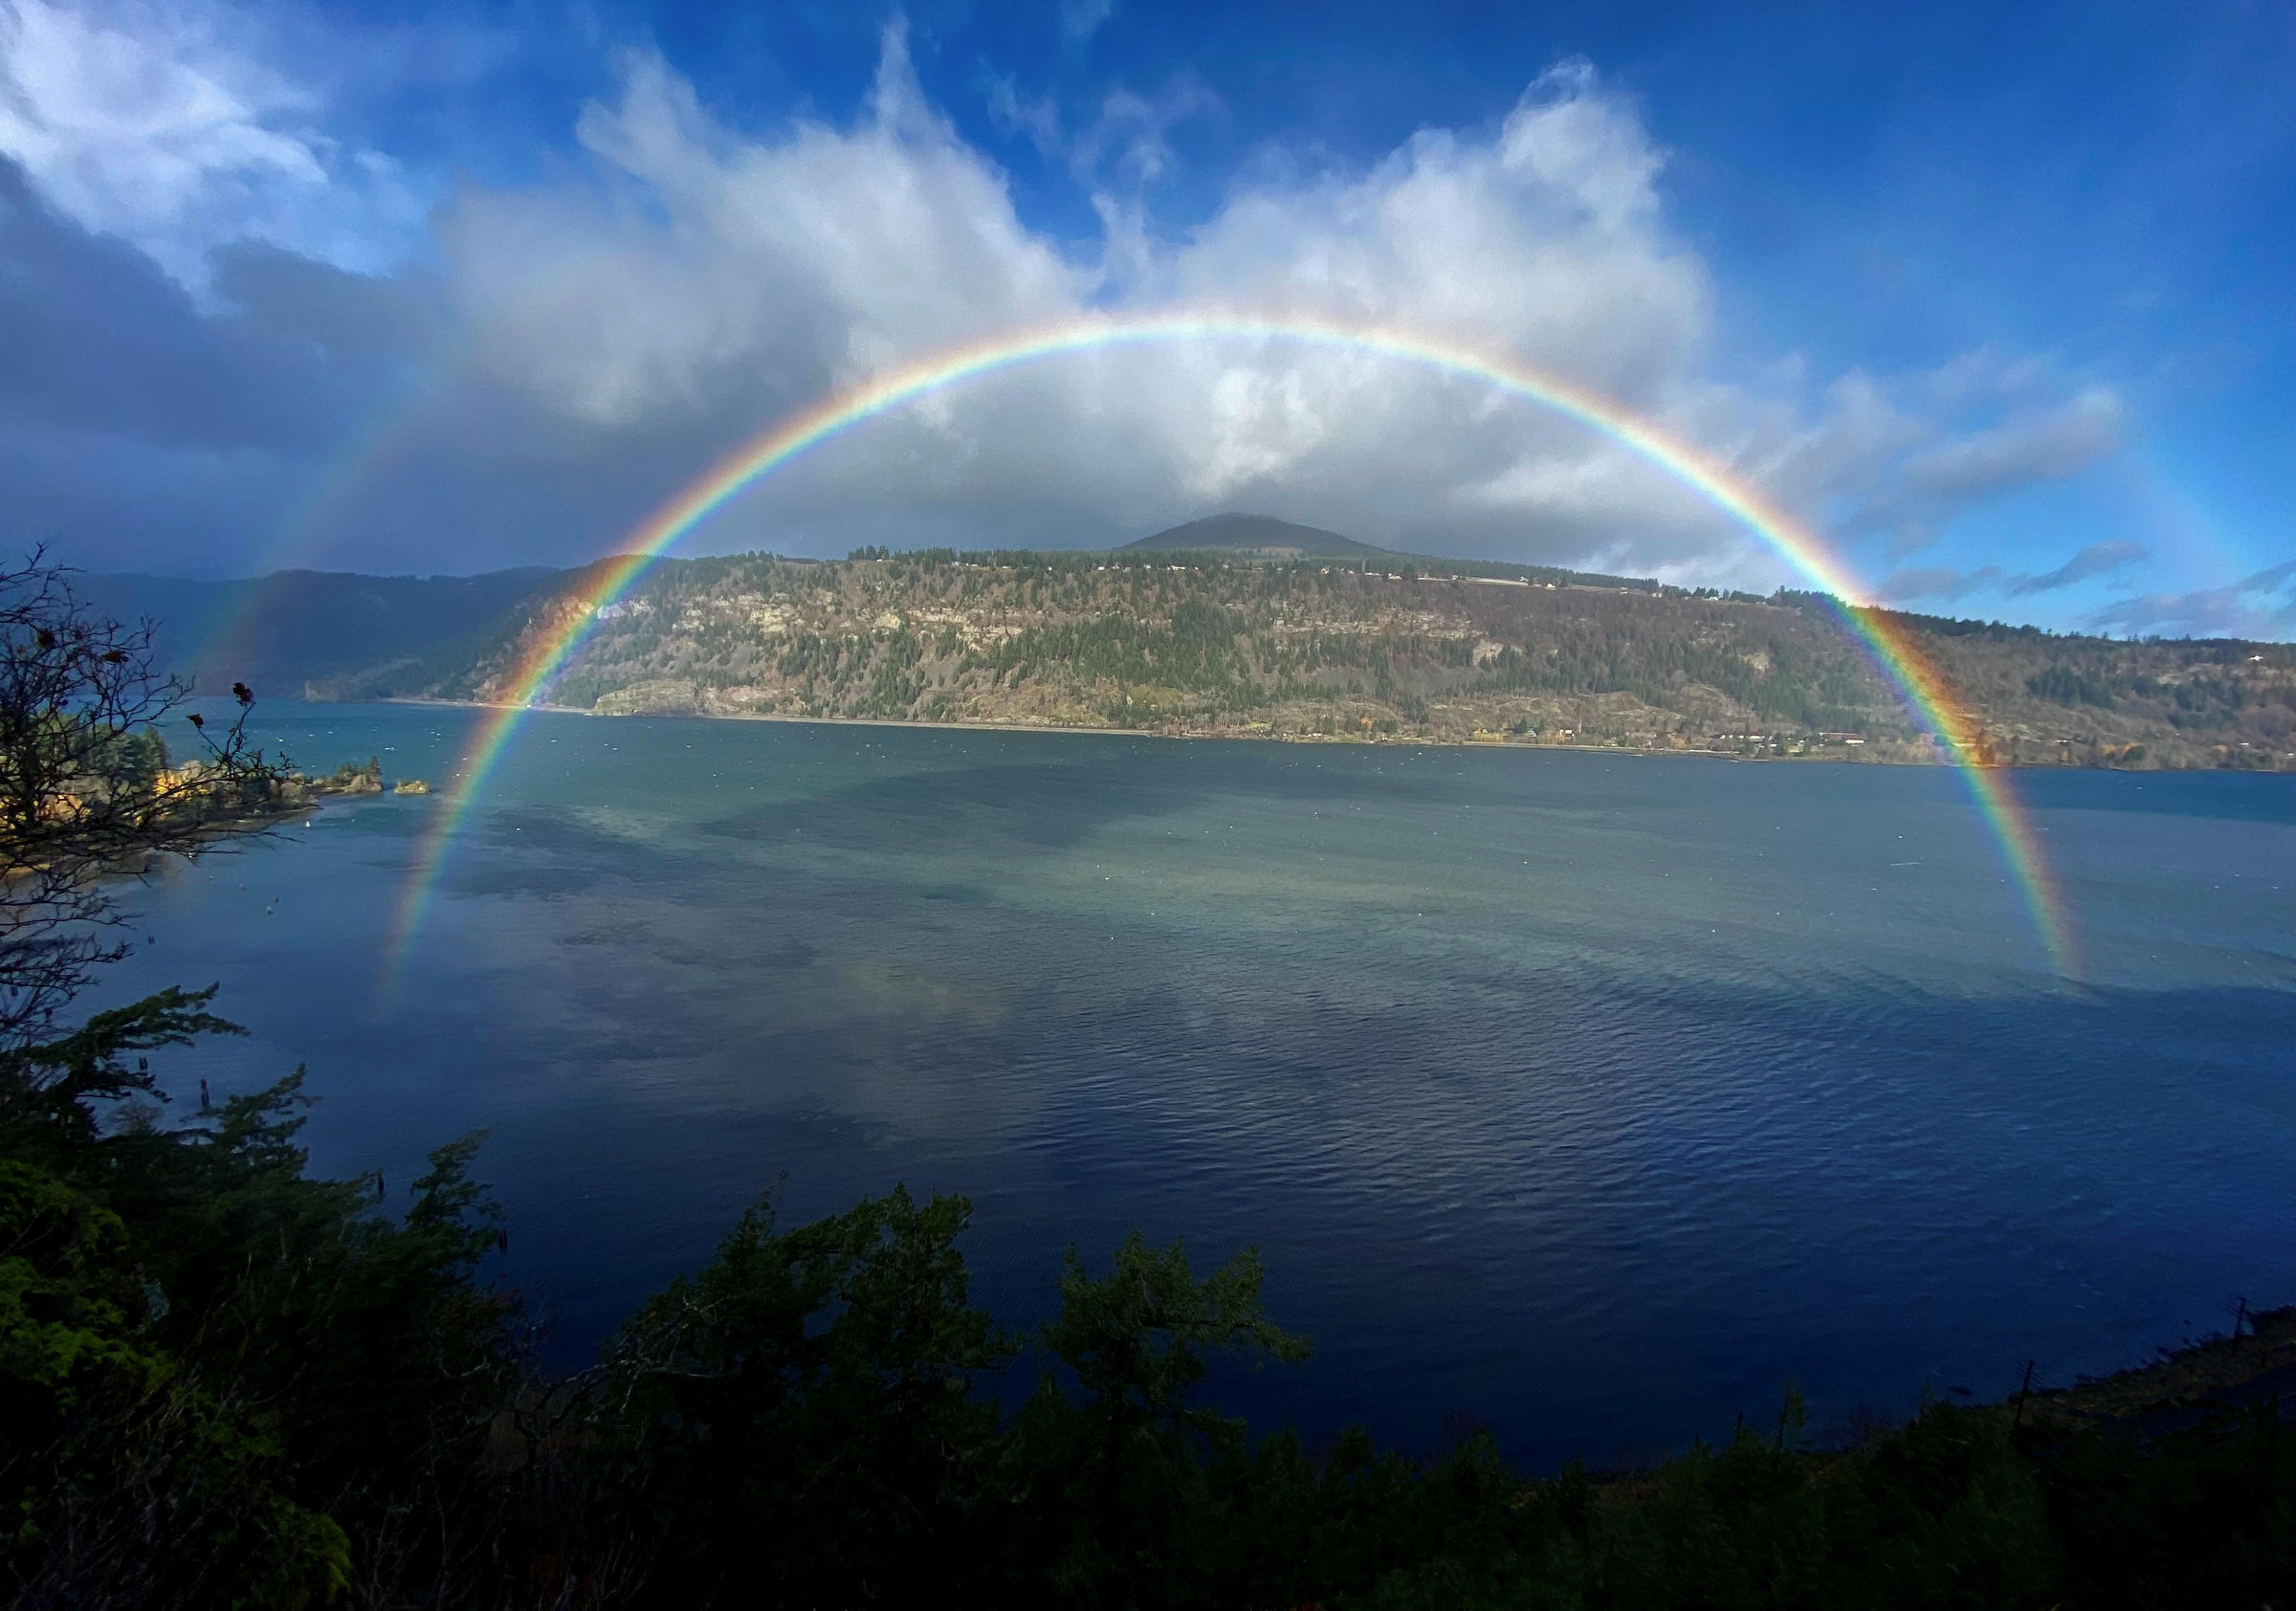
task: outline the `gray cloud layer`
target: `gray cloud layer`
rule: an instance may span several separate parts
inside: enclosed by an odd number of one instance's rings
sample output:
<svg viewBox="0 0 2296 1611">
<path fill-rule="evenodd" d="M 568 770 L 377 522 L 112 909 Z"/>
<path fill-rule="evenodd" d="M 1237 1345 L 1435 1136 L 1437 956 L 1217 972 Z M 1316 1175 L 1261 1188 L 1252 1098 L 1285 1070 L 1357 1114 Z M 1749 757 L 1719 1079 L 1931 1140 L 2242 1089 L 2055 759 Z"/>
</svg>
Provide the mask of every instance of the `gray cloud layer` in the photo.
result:
<svg viewBox="0 0 2296 1611">
<path fill-rule="evenodd" d="M 2054 570 L 2036 574 L 2012 574 L 1999 565 L 1986 565 L 1965 572 L 1946 567 L 1916 567 L 1897 570 L 1881 584 L 1880 596 L 1891 603 L 1922 600 L 1955 601 L 1979 593 L 1993 592 L 2015 598 L 2053 592 L 2093 580 L 2111 577 L 2150 558 L 2149 552 L 2139 544 L 2124 541 L 2108 541 L 2086 545 Z"/>
<path fill-rule="evenodd" d="M 2119 601 L 2098 611 L 2091 621 L 2096 628 L 2137 635 L 2240 637 L 2254 639 L 2284 639 L 2296 632 L 2296 560 L 2257 572 L 2230 585 L 2179 592 L 2149 594 Z"/>
<path fill-rule="evenodd" d="M 2146 561 L 2150 556 L 2145 547 L 2131 541 L 2112 541 L 2086 545 L 2057 568 L 2044 574 L 2020 577 L 2007 589 L 2012 596 L 2025 596 L 2068 587 L 2092 579 L 2113 576 L 2128 566 Z"/>
</svg>

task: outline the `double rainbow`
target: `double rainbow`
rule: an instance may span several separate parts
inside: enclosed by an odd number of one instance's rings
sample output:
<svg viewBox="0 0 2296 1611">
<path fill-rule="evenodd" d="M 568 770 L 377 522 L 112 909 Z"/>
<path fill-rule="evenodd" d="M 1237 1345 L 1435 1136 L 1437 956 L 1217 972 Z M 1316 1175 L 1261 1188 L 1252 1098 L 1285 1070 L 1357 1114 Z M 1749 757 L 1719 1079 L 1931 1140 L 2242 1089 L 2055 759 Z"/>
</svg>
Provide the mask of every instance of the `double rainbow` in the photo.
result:
<svg viewBox="0 0 2296 1611">
<path fill-rule="evenodd" d="M 388 963 L 393 973 L 411 944 L 452 844 L 525 715 L 585 640 L 599 612 L 629 589 L 654 559 L 749 487 L 810 450 L 859 426 L 945 388 L 1035 362 L 1097 349 L 1182 342 L 1245 342 L 1320 345 L 1386 358 L 1468 378 L 1576 421 L 1667 472 L 1725 511 L 1827 596 L 1878 669 L 1937 737 L 1986 825 L 2041 944 L 2057 973 L 2070 977 L 2076 969 L 2060 903 L 2034 831 L 1998 772 L 1979 763 L 1977 723 L 1953 697 L 1912 636 L 1885 614 L 1857 603 L 1864 591 L 1815 536 L 1721 461 L 1595 393 L 1516 363 L 1411 333 L 1303 318 L 1178 314 L 1081 319 L 996 336 L 916 361 L 771 426 L 719 460 L 629 535 L 625 552 L 593 567 L 581 596 L 566 602 L 563 625 L 535 634 L 465 747 L 453 786 L 417 851 L 398 913 Z"/>
</svg>

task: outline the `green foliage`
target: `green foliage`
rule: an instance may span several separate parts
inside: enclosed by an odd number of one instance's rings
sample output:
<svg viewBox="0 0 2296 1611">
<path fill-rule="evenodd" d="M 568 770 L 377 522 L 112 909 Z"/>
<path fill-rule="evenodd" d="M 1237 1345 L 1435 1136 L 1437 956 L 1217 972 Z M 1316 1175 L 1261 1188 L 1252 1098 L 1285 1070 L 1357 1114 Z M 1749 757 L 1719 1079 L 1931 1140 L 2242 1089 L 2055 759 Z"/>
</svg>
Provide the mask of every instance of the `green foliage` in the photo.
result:
<svg viewBox="0 0 2296 1611">
<path fill-rule="evenodd" d="M 144 1306 L 123 1258 L 127 1233 L 119 1217 L 54 1177 L 20 1161 L 0 1162 L 0 1392 L 6 1395 L 4 1419 L 11 1427 L 25 1428 L 74 1413 L 112 1374 L 125 1372 L 150 1378 L 159 1362 L 135 1349 L 130 1335 L 130 1315 L 141 1316 Z"/>
<path fill-rule="evenodd" d="M 436 1578 L 478 1540 L 410 1539 L 402 1522 L 411 1506 L 467 1505 L 475 1522 L 503 1496 L 477 1484 L 475 1455 L 516 1378 L 513 1304 L 477 1285 L 477 1262 L 495 1239 L 497 1212 L 467 1173 L 475 1139 L 439 1149 L 401 1222 L 379 1213 L 370 1182 L 312 1181 L 297 1137 L 307 1105 L 298 1072 L 177 1125 L 164 1125 L 145 1052 L 233 1027 L 204 1010 L 212 993 L 177 991 L 99 1015 L 59 1040 L 16 1049 L 0 1062 L 0 1415 L 11 1434 L 0 1461 L 0 1575 L 30 1603 L 318 1605 L 336 1602 L 349 1586 L 357 1537 L 368 1570 L 410 1568 Z"/>
<path fill-rule="evenodd" d="M 85 747 L 85 767 L 110 792 L 126 799 L 145 798 L 158 788 L 172 761 L 164 738 L 155 727 L 146 726 L 122 732 L 106 729 L 91 730 L 79 736 Z"/>
<path fill-rule="evenodd" d="M 1071 1247 L 1059 1281 L 1060 1312 L 1038 1339 L 1048 1359 L 1037 1389 L 1017 1417 L 1007 1460 L 1017 1475 L 1033 1556 L 1020 1575 L 1063 1603 L 1129 1605 L 1191 1604 L 1219 1582 L 1220 1549 L 1203 1549 L 1223 1532 L 1222 1474 L 1246 1452 L 1244 1425 L 1196 1401 L 1215 1357 L 1253 1362 L 1305 1358 L 1309 1343 L 1275 1327 L 1260 1306 L 1262 1276 L 1256 1253 L 1244 1252 L 1200 1282 L 1193 1275 L 1181 1245 L 1151 1250 L 1137 1232 L 1117 1251 L 1108 1275 L 1094 1280 Z"/>
<path fill-rule="evenodd" d="M 2115 702 L 2109 688 L 2104 681 L 2063 665 L 2054 665 L 2026 679 L 2026 690 L 2036 696 L 2066 707 L 2082 704 L 2110 711 Z"/>
<path fill-rule="evenodd" d="M 2281 1402 L 2272 1398 L 2242 1413 L 2224 1412 L 2197 1428 L 2153 1442 L 2129 1431 L 2084 1436 L 2048 1451 L 2047 1517 L 2060 1541 L 2066 1603 L 2127 1610 L 2164 1605 L 2288 1604 L 2296 1591 L 2296 1435 L 2280 1422 Z"/>
<path fill-rule="evenodd" d="M 35 1157 L 53 1164 L 95 1157 L 107 1111 L 147 1098 L 154 1089 L 147 1057 L 138 1055 L 135 1068 L 128 1067 L 127 1055 L 188 1043 L 202 1035 L 244 1033 L 239 1027 L 204 1010 L 215 992 L 212 986 L 201 992 L 171 988 L 133 1004 L 95 1015 L 86 1024 L 53 1041 L 0 1049 L 0 1143 L 10 1158 Z"/>
<path fill-rule="evenodd" d="M 944 1582 L 951 1557 L 984 1525 L 992 1472 L 987 1451 L 997 1413 L 974 1389 L 1010 1361 L 1010 1346 L 984 1314 L 968 1307 L 966 1269 L 954 1245 L 969 1215 L 960 1200 L 938 1199 L 920 1206 L 901 1190 L 794 1231 L 778 1231 L 769 1203 L 750 1209 L 696 1279 L 677 1281 L 643 1307 L 607 1343 L 597 1386 L 578 1411 L 596 1450 L 599 1510 L 627 1533 L 662 1603 L 701 1604 L 735 1591 L 776 1603 L 915 1603 Z"/>
<path fill-rule="evenodd" d="M 1151 1250 L 1137 1232 L 1119 1247 L 1108 1276 L 1094 1280 L 1071 1246 L 1059 1283 L 1061 1315 L 1044 1330 L 1043 1344 L 1072 1376 L 1085 1394 L 1086 1414 L 1118 1439 L 1137 1434 L 1162 1437 L 1228 1424 L 1190 1403 L 1208 1372 L 1206 1354 L 1233 1354 L 1252 1359 L 1299 1360 L 1311 1352 L 1308 1340 L 1283 1332 L 1264 1315 L 1259 1297 L 1263 1277 L 1256 1251 L 1246 1250 L 1201 1283 L 1193 1278 L 1181 1245 Z"/>
<path fill-rule="evenodd" d="M 10 1433 L 0 1459 L 0 1567 L 26 1603 L 191 1603 L 206 1593 L 271 1606 L 330 1604 L 349 1581 L 349 1540 L 334 1519 L 298 1502 L 282 1480 L 281 1449 L 273 1425 L 242 1399 L 210 1390 L 158 1337 L 167 1309 L 163 1287 L 134 1256 L 140 1249 L 125 1222 L 88 1193 L 33 1165 L 13 1160 L 0 1164 L 0 1417 Z"/>
</svg>

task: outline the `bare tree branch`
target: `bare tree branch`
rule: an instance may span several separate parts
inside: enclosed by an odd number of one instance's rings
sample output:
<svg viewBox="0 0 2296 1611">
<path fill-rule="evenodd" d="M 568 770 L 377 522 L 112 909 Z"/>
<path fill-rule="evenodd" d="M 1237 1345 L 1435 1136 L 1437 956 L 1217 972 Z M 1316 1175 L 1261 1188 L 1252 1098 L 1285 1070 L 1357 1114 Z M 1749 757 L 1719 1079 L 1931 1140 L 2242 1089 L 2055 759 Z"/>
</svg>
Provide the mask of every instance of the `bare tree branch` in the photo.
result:
<svg viewBox="0 0 2296 1611">
<path fill-rule="evenodd" d="M 70 573 L 36 550 L 12 568 L 0 569 L 0 1047 L 24 1045 L 52 1026 L 56 1013 L 101 966 L 126 954 L 110 932 L 125 919 L 113 898 L 115 879 L 148 874 L 164 855 L 197 856 L 230 833 L 259 828 L 265 818 L 300 803 L 302 784 L 282 757 L 273 761 L 251 744 L 244 726 L 254 696 L 237 684 L 238 714 L 227 728 L 186 711 L 204 752 L 179 764 L 169 757 L 157 724 L 182 712 L 193 688 L 153 664 L 153 622 L 125 625 L 92 613 L 72 592 Z"/>
</svg>

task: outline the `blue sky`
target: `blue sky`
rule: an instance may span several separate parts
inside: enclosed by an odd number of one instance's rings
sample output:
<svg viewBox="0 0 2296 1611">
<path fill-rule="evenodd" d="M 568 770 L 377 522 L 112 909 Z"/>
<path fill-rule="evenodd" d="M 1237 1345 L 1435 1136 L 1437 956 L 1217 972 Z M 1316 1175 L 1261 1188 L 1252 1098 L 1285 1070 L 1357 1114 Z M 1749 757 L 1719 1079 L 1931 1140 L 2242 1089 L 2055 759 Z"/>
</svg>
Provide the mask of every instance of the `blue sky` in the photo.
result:
<svg viewBox="0 0 2296 1611">
<path fill-rule="evenodd" d="M 1823 534 L 1876 594 L 1919 608 L 2112 631 L 2296 633 L 2296 14 L 2284 5 L 1905 7 L 1031 5 L 273 8 L 0 4 L 0 472 L 23 532 L 81 564 L 225 576 L 286 563 L 419 572 L 593 558 L 722 451 L 784 411 L 941 346 L 1093 309 L 1273 308 L 1424 331 L 1608 393 L 1733 465 Z M 1772 553 L 1609 445 L 1457 384 L 1328 353 L 1232 348 L 1105 357 L 969 387 L 847 438 L 743 499 L 695 543 L 835 554 L 863 541 L 1102 543 L 1228 506 L 1263 510 L 1419 549 L 1572 563 L 1747 587 L 1795 580 Z"/>
</svg>

